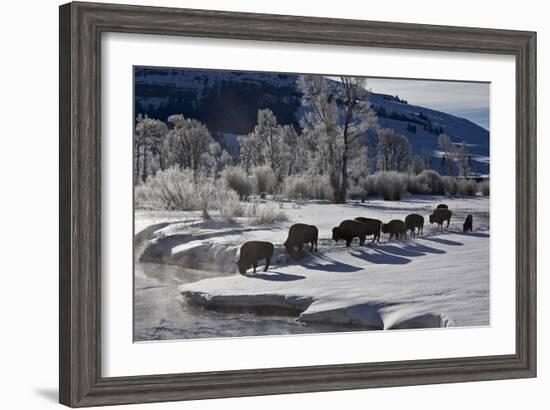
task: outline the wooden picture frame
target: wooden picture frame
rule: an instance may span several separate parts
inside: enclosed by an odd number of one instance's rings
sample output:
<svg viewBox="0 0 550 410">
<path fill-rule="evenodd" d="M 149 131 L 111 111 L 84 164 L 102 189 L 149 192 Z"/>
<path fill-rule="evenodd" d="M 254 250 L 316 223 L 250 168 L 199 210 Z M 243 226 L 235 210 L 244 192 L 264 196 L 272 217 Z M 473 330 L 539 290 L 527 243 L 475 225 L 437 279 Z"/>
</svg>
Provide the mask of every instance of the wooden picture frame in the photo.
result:
<svg viewBox="0 0 550 410">
<path fill-rule="evenodd" d="M 532 32 L 302 17 L 88 3 L 71 3 L 60 6 L 60 289 L 60 380 L 60 403 L 74 407 L 322 391 L 532 377 L 536 374 L 536 33 Z M 101 376 L 101 143 L 101 105 L 100 101 L 101 34 L 113 32 L 362 46 L 406 49 L 501 54 L 514 56 L 516 61 L 516 223 L 517 229 L 516 250 L 516 354 L 475 357 L 227 371 L 106 378 Z"/>
</svg>

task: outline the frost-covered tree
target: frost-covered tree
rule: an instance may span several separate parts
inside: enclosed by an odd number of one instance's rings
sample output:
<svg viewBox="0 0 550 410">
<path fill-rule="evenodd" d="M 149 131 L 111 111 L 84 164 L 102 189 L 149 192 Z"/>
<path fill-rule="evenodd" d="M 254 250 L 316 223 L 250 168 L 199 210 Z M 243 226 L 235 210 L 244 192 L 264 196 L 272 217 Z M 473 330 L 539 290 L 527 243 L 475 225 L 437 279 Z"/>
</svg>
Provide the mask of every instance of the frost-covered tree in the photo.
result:
<svg viewBox="0 0 550 410">
<path fill-rule="evenodd" d="M 300 139 L 293 126 L 289 125 L 284 125 L 281 130 L 284 154 L 287 159 L 286 170 L 285 174 L 288 176 L 302 172 L 305 168 L 304 149 Z"/>
<path fill-rule="evenodd" d="M 426 164 L 424 158 L 420 155 L 414 155 L 412 159 L 411 166 L 411 172 L 416 175 L 420 174 L 420 173 L 426 169 Z"/>
<path fill-rule="evenodd" d="M 249 173 L 252 168 L 256 166 L 264 165 L 264 157 L 262 152 L 262 148 L 260 140 L 256 138 L 251 134 L 246 135 L 242 135 L 237 137 L 239 143 L 240 151 L 240 162 L 245 171 Z"/>
<path fill-rule="evenodd" d="M 356 155 L 350 161 L 349 168 L 350 186 L 356 193 L 360 194 L 362 201 L 364 201 L 366 197 L 367 193 L 364 187 L 366 183 L 367 178 L 369 174 L 369 164 L 370 160 L 368 156 L 368 148 L 366 145 L 359 148 Z"/>
<path fill-rule="evenodd" d="M 218 142 L 212 142 L 209 146 L 207 151 L 202 155 L 199 166 L 202 171 L 206 174 L 210 176 L 217 176 L 226 166 L 231 165 L 232 159 L 229 153 L 224 149 L 221 146 Z"/>
<path fill-rule="evenodd" d="M 137 118 L 137 122 L 135 130 L 134 146 L 135 156 L 135 169 L 136 181 L 140 179 L 144 182 L 149 174 L 151 156 L 157 155 L 161 169 L 165 169 L 166 163 L 165 161 L 166 157 L 165 141 L 168 130 L 165 123 L 156 119 L 149 118 L 145 115 L 139 114 Z"/>
<path fill-rule="evenodd" d="M 470 172 L 470 157 L 468 148 L 467 144 L 463 141 L 457 150 L 457 157 L 460 173 L 461 175 L 465 177 L 469 176 Z"/>
<path fill-rule="evenodd" d="M 168 116 L 168 121 L 173 125 L 173 129 L 169 133 L 169 138 L 171 150 L 175 161 L 181 168 L 190 168 L 196 176 L 201 167 L 201 164 L 204 160 L 204 155 L 209 153 L 209 148 L 214 141 L 209 134 L 208 130 L 205 125 L 198 121 L 193 119 L 187 119 L 181 114 Z"/>
<path fill-rule="evenodd" d="M 449 136 L 443 133 L 438 136 L 438 143 L 440 148 L 444 155 L 444 162 L 447 168 L 447 175 L 451 176 L 455 175 L 455 160 L 457 156 L 457 151 L 455 146 L 452 142 Z"/>
<path fill-rule="evenodd" d="M 291 148 L 287 144 L 286 138 L 290 132 L 289 127 L 283 127 L 278 124 L 275 116 L 271 110 L 268 109 L 258 110 L 257 124 L 251 133 L 246 136 L 239 137 L 239 142 L 241 146 L 241 162 L 248 172 L 253 167 L 265 165 L 270 167 L 276 176 L 279 182 L 286 173 L 291 155 Z"/>
<path fill-rule="evenodd" d="M 374 127 L 376 123 L 374 112 L 370 107 L 365 79 L 357 77 L 351 77 L 343 76 L 339 78 L 340 84 L 331 86 L 323 76 L 315 75 L 299 76 L 298 84 L 303 96 L 303 104 L 310 109 L 302 121 L 303 132 L 309 140 L 317 142 L 316 164 L 318 168 L 325 168 L 333 191 L 335 203 L 344 203 L 347 195 L 348 181 L 348 168 L 350 159 L 356 154 L 357 143 L 362 139 L 368 129 Z"/>
<path fill-rule="evenodd" d="M 392 129 L 379 129 L 377 135 L 377 168 L 381 171 L 392 171 L 405 172 L 409 170 L 412 159 L 412 147 L 407 138 L 403 135 L 399 134 Z"/>
</svg>

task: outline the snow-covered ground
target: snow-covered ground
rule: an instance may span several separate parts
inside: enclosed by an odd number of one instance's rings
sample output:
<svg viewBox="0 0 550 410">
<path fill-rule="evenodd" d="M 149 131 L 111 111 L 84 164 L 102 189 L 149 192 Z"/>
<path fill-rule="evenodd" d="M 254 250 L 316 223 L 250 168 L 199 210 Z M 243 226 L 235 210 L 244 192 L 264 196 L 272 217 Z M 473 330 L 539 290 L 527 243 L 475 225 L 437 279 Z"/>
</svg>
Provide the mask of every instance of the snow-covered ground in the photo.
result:
<svg viewBox="0 0 550 410">
<path fill-rule="evenodd" d="M 209 221 L 202 221 L 198 214 L 136 211 L 136 249 L 142 261 L 209 271 L 205 278 L 179 286 L 179 291 L 188 302 L 207 308 L 230 311 L 236 309 L 254 311 L 277 308 L 291 313 L 302 323 L 328 323 L 374 329 L 489 325 L 489 199 L 479 197 L 447 198 L 415 196 L 394 203 L 378 199 L 341 205 L 284 203 L 282 207 L 289 217 L 289 221 L 268 226 L 249 226 L 245 218 L 229 223 L 215 217 Z M 412 212 L 422 214 L 426 221 L 423 236 L 402 241 L 388 241 L 384 234 L 380 243 L 361 247 L 355 241 L 349 249 L 341 242 L 337 244 L 331 240 L 331 230 L 343 220 L 363 216 L 384 220 L 401 219 Z M 235 262 L 240 245 L 248 240 L 269 240 L 276 245 L 275 257 L 267 273 L 261 264 L 257 273 L 244 276 L 237 273 Z M 290 225 L 297 222 L 313 224 L 319 228 L 319 253 L 305 254 L 299 261 L 289 260 L 282 246 Z M 442 233 L 429 224 L 428 216 L 438 203 L 446 203 L 454 213 L 450 228 Z M 463 219 L 471 213 L 474 219 L 474 233 L 462 234 Z"/>
</svg>

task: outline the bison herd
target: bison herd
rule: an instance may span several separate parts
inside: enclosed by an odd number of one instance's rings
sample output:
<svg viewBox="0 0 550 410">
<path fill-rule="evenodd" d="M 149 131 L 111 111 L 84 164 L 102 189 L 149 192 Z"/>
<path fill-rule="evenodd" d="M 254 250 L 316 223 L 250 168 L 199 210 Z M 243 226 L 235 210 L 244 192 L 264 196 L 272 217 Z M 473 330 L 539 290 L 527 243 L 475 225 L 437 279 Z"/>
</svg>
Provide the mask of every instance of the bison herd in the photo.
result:
<svg viewBox="0 0 550 410">
<path fill-rule="evenodd" d="M 367 236 L 373 236 L 372 242 L 379 242 L 381 233 L 389 234 L 389 240 L 396 239 L 405 239 L 408 231 L 412 237 L 423 233 L 424 217 L 418 214 L 408 214 L 404 220 L 395 219 L 385 223 L 377 219 L 358 217 L 353 220 L 345 220 L 332 229 L 332 237 L 334 241 L 344 240 L 349 248 L 354 238 L 358 238 L 360 246 L 364 245 Z M 271 242 L 255 241 L 248 241 L 241 246 L 239 259 L 237 263 L 240 273 L 244 275 L 251 266 L 255 274 L 259 262 L 265 259 L 266 264 L 264 271 L 268 270 L 274 250 L 274 246 Z M 291 225 L 288 236 L 284 244 L 287 254 L 294 259 L 299 255 L 305 245 L 310 244 L 310 252 L 317 251 L 318 239 L 318 228 L 313 225 L 299 223 Z M 446 204 L 439 204 L 429 217 L 429 222 L 437 224 L 438 229 L 443 230 L 443 223 L 448 228 L 452 217 L 452 213 Z M 473 227 L 473 217 L 469 213 L 463 225 L 463 232 L 471 232 Z"/>
</svg>

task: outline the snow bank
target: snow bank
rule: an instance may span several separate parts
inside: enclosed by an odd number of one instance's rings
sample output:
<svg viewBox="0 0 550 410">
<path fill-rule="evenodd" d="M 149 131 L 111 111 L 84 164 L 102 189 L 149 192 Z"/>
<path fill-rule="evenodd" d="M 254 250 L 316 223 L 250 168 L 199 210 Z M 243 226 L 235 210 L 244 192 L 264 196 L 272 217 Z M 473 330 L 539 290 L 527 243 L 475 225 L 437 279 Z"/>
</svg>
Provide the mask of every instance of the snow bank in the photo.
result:
<svg viewBox="0 0 550 410">
<path fill-rule="evenodd" d="M 289 221 L 266 226 L 248 224 L 246 218 L 238 218 L 234 223 L 215 218 L 207 221 L 199 219 L 195 213 L 176 213 L 168 218 L 163 212 L 156 216 L 154 212 L 136 214 L 136 244 L 145 243 L 144 248 L 135 248 L 142 253 L 136 256 L 142 261 L 169 264 L 195 269 L 218 270 L 225 273 L 236 272 L 235 262 L 240 245 L 249 240 L 271 241 L 276 247 L 274 263 L 282 264 L 288 261 L 282 246 L 287 236 L 289 226 L 297 222 L 316 225 L 319 230 L 320 245 L 326 250 L 334 245 L 331 239 L 333 227 L 338 225 L 340 221 L 360 216 L 375 218 L 385 221 L 393 219 L 403 219 L 409 213 L 418 213 L 425 216 L 424 232 L 428 234 L 436 232 L 436 227 L 428 224 L 428 217 L 438 202 L 445 202 L 453 211 L 451 230 L 462 230 L 462 224 L 467 214 L 474 214 L 474 229 L 484 231 L 489 229 L 489 198 L 460 197 L 452 198 L 425 196 L 409 196 L 400 201 L 390 202 L 379 199 L 372 199 L 365 202 L 350 202 L 342 205 L 318 203 L 308 203 L 298 207 L 293 203 L 281 204 L 283 211 L 289 216 Z M 399 262 L 399 258 L 394 258 L 394 262 Z"/>
<path fill-rule="evenodd" d="M 485 231 L 471 234 L 451 233 L 422 237 L 404 242 L 386 242 L 366 247 L 353 247 L 337 246 L 306 257 L 293 264 L 276 265 L 267 272 L 207 279 L 180 286 L 179 291 L 186 298 L 205 307 L 222 309 L 263 307 L 284 308 L 296 313 L 297 319 L 304 322 L 328 322 L 373 329 L 393 329 L 456 326 L 478 326 L 489 325 L 489 235 Z"/>
</svg>

